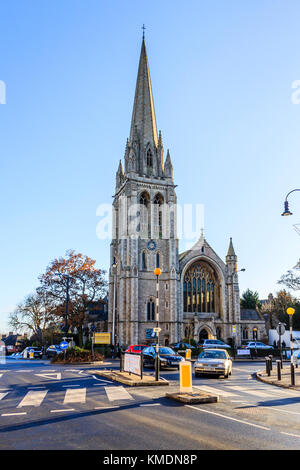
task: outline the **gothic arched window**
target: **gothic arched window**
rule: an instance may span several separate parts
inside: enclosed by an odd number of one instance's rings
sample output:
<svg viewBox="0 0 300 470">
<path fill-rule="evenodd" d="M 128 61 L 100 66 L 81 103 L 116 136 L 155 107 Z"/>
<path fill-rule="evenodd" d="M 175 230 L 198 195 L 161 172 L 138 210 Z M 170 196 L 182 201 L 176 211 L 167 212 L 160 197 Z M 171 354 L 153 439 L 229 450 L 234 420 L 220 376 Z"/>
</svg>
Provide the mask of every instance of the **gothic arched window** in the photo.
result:
<svg viewBox="0 0 300 470">
<path fill-rule="evenodd" d="M 147 268 L 147 263 L 146 254 L 144 250 L 142 253 L 142 270 L 146 270 Z"/>
<path fill-rule="evenodd" d="M 141 237 L 144 238 L 149 238 L 150 224 L 150 198 L 148 194 L 149 193 L 143 192 L 140 197 L 139 204 L 140 202 L 140 227 Z"/>
<path fill-rule="evenodd" d="M 156 253 L 156 268 L 160 268 L 160 254 L 158 253 Z"/>
<path fill-rule="evenodd" d="M 162 238 L 163 226 L 163 218 L 162 214 L 163 206 L 163 197 L 159 194 L 157 194 L 154 199 L 153 204 L 153 227 L 154 237 L 157 238 Z"/>
<path fill-rule="evenodd" d="M 216 303 L 216 292 L 218 291 L 217 276 L 213 268 L 207 263 L 201 261 L 197 261 L 188 269 L 184 277 L 183 288 L 183 306 L 185 312 L 214 312 L 218 313 Z"/>
<path fill-rule="evenodd" d="M 149 148 L 146 155 L 147 165 L 147 169 L 149 168 L 153 168 L 153 158 L 152 153 L 150 149 Z"/>
<path fill-rule="evenodd" d="M 155 304 L 152 298 L 151 297 L 147 304 L 147 321 L 154 321 L 155 317 Z"/>
</svg>

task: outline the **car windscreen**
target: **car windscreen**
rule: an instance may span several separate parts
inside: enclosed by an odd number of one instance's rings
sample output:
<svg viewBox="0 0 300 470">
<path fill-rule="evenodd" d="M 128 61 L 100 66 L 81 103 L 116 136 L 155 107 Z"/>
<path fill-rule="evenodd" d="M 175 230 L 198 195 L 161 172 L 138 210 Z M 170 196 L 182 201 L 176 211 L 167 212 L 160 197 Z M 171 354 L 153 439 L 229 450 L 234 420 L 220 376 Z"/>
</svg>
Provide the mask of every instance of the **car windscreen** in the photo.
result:
<svg viewBox="0 0 300 470">
<path fill-rule="evenodd" d="M 204 351 L 200 353 L 199 358 L 201 359 L 205 358 L 206 359 L 226 359 L 226 353 L 223 351 Z"/>
<path fill-rule="evenodd" d="M 176 353 L 170 348 L 165 347 L 161 347 L 160 349 L 159 347 L 159 354 L 162 355 L 176 355 Z"/>
</svg>

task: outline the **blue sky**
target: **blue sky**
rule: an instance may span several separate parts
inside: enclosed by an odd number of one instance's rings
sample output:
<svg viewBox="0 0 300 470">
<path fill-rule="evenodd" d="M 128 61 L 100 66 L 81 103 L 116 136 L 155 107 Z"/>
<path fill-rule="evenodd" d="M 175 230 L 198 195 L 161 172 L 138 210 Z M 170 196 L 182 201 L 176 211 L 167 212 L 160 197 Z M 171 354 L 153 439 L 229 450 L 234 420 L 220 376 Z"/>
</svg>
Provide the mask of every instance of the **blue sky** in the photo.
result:
<svg viewBox="0 0 300 470">
<path fill-rule="evenodd" d="M 170 148 L 179 203 L 203 203 L 205 207 L 205 234 L 208 241 L 223 259 L 231 236 L 239 259 L 239 266 L 247 269 L 240 276 L 240 288 L 257 290 L 262 298 L 279 289 L 276 282 L 284 272 L 294 266 L 299 258 L 299 238 L 292 225 L 300 222 L 299 192 L 291 196 L 292 218 L 281 218 L 284 197 L 289 190 L 300 186 L 300 105 L 292 104 L 292 82 L 300 79 L 299 47 L 300 41 L 299 19 L 300 5 L 299 0 L 188 0 L 184 1 L 103 0 L 2 0 L 0 19 L 0 79 L 6 83 L 6 105 L 0 105 L 0 133 L 1 215 L 0 250 L 1 263 L 0 332 L 8 331 L 7 314 L 37 286 L 37 278 L 51 260 L 70 248 L 96 258 L 98 267 L 107 269 L 109 265 L 109 240 L 99 240 L 96 235 L 97 218 L 96 211 L 100 203 L 111 203 L 119 159 L 123 157 L 129 130 L 142 33 L 141 26 L 146 23 L 146 40 L 158 127 L 162 132 L 165 149 Z"/>
</svg>

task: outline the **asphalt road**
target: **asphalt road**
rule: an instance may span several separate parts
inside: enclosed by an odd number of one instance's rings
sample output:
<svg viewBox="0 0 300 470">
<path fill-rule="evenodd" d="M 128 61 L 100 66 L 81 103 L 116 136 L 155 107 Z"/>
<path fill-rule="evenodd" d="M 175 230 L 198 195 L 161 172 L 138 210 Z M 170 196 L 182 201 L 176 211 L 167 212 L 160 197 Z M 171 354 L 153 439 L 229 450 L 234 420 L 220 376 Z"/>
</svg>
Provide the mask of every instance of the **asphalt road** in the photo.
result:
<svg viewBox="0 0 300 470">
<path fill-rule="evenodd" d="M 188 406 L 180 404 L 164 397 L 165 393 L 178 386 L 178 371 L 163 371 L 162 376 L 171 381 L 170 387 L 141 387 L 133 388 L 106 381 L 94 375 L 93 371 L 101 366 L 65 366 L 52 365 L 45 361 L 9 361 L 5 364 L 0 364 L 0 449 L 6 449 L 125 450 L 170 450 L 261 449 L 300 449 L 300 393 L 263 384 L 255 380 L 252 375 L 255 371 L 264 368 L 264 363 L 246 362 L 234 363 L 232 376 L 228 380 L 211 377 L 193 379 L 193 386 L 219 394 L 220 403 Z M 115 368 L 117 364 L 112 362 L 100 367 Z"/>
</svg>

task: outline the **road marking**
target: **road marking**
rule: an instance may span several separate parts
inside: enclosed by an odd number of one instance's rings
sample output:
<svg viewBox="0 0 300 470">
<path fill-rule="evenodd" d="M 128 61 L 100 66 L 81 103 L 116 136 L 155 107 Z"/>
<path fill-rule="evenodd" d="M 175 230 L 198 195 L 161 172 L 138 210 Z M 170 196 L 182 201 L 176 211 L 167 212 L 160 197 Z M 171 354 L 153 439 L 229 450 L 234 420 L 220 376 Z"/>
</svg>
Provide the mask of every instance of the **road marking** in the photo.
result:
<svg viewBox="0 0 300 470">
<path fill-rule="evenodd" d="M 69 403 L 85 403 L 86 401 L 86 388 L 82 388 L 80 389 L 67 389 L 66 392 L 64 400 L 64 404 Z"/>
<path fill-rule="evenodd" d="M 246 387 L 236 386 L 231 386 L 230 389 L 237 391 L 238 391 L 259 397 L 266 397 L 270 398 L 270 393 L 267 393 L 261 390 L 262 389 L 254 390 L 250 390 L 250 389 Z"/>
<path fill-rule="evenodd" d="M 119 386 L 115 387 L 116 386 L 112 386 L 110 387 L 104 387 L 109 401 L 124 400 L 133 400 L 133 398 L 126 390 L 123 386 Z"/>
<path fill-rule="evenodd" d="M 290 414 L 295 415 L 300 415 L 300 413 L 295 411 L 291 411 L 285 410 L 279 408 L 264 406 L 262 407 L 267 410 L 281 412 Z"/>
<path fill-rule="evenodd" d="M 7 392 L 5 393 L 0 393 L 0 400 L 1 400 L 9 393 Z"/>
<path fill-rule="evenodd" d="M 96 410 L 103 409 L 117 409 L 121 407 L 119 406 L 103 406 L 99 407 L 95 407 L 94 409 Z"/>
<path fill-rule="evenodd" d="M 61 373 L 48 373 L 46 374 L 35 374 L 36 376 L 48 379 L 57 380 L 61 380 Z"/>
<path fill-rule="evenodd" d="M 72 384 L 68 385 L 64 385 L 62 386 L 63 388 L 74 387 L 79 387 L 82 385 L 78 384 Z"/>
<path fill-rule="evenodd" d="M 158 403 L 154 403 L 152 404 L 141 404 L 140 407 L 146 407 L 159 406 L 162 404 Z"/>
<path fill-rule="evenodd" d="M 21 415 L 25 415 L 28 413 L 26 412 L 21 412 L 19 413 L 9 413 L 1 414 L 1 416 L 14 416 Z"/>
<path fill-rule="evenodd" d="M 97 378 L 95 375 L 92 376 L 95 380 L 107 383 L 111 383 L 107 380 L 105 380 Z"/>
<path fill-rule="evenodd" d="M 292 434 L 291 433 L 279 432 L 282 434 L 294 437 L 300 438 L 300 435 Z"/>
<path fill-rule="evenodd" d="M 195 410 L 209 414 L 210 414 L 230 420 L 238 422 L 242 424 L 243 424 L 259 428 L 265 430 L 270 431 L 270 428 L 266 428 L 266 427 L 255 424 L 242 420 L 237 419 L 229 416 L 223 415 L 219 413 L 214 412 L 199 408 L 196 407 L 191 405 L 183 405 L 186 407 L 191 408 Z"/>
<path fill-rule="evenodd" d="M 197 388 L 197 389 L 205 391 L 205 392 L 217 394 L 226 397 L 236 397 L 237 395 L 237 394 L 225 391 L 223 389 L 219 389 L 208 386 L 194 386 L 193 384 L 193 388 Z"/>
<path fill-rule="evenodd" d="M 49 412 L 53 413 L 66 412 L 75 411 L 75 409 L 60 409 L 58 410 L 52 410 Z"/>
<path fill-rule="evenodd" d="M 0 376 L 0 378 L 4 375 L 1 373 Z"/>
<path fill-rule="evenodd" d="M 25 396 L 18 406 L 18 408 L 25 406 L 32 406 L 36 407 L 40 406 L 46 395 L 48 391 L 49 390 L 45 390 L 41 391 L 29 391 Z"/>
</svg>

